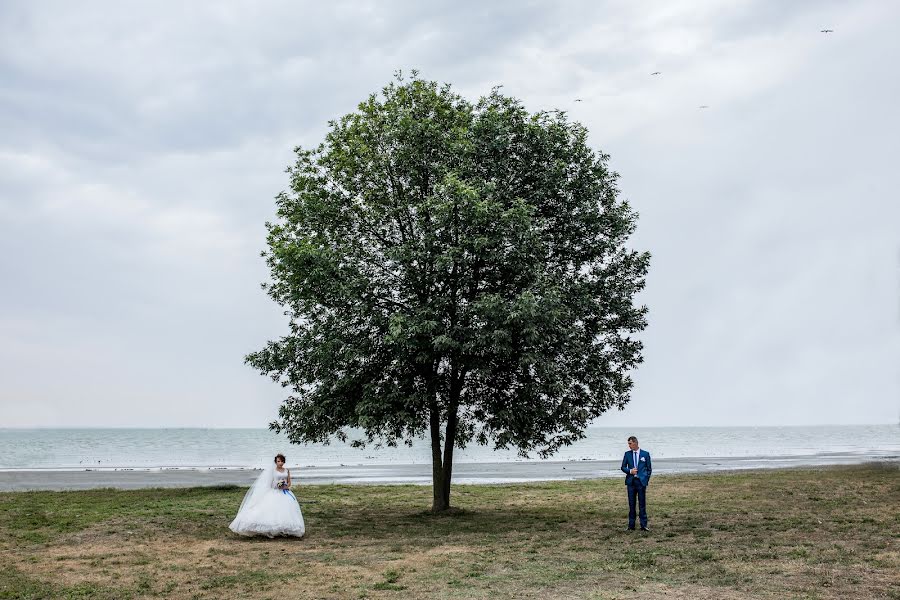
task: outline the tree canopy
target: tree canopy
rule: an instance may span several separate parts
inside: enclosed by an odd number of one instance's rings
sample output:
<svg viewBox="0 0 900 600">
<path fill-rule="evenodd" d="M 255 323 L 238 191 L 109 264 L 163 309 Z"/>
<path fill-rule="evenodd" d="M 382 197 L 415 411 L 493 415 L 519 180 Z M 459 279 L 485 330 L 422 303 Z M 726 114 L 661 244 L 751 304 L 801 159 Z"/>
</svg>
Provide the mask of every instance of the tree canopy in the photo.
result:
<svg viewBox="0 0 900 600">
<path fill-rule="evenodd" d="M 296 148 L 296 161 L 288 170 L 291 188 L 277 197 L 277 219 L 268 225 L 266 260 L 272 276 L 266 292 L 287 311 L 290 332 L 246 357 L 247 362 L 291 390 L 271 427 L 296 443 L 347 440 L 348 427 L 365 433 L 355 443 L 405 443 L 428 434 L 431 439 L 435 512 L 449 508 L 453 450 L 472 442 L 547 456 L 580 438 L 590 421 L 609 409 L 625 407 L 633 384 L 629 374 L 641 361 L 641 342 L 633 336 L 645 327 L 647 308 L 634 303 L 649 267 L 649 254 L 627 247 L 637 216 L 618 192 L 617 175 L 608 169 L 608 156 L 588 147 L 586 129 L 560 112 L 529 113 L 518 99 L 502 95 L 497 88 L 473 105 L 450 88 L 414 76 L 408 80 L 401 76 L 357 106 L 357 110 L 331 122 L 323 142 L 314 149 Z"/>
</svg>

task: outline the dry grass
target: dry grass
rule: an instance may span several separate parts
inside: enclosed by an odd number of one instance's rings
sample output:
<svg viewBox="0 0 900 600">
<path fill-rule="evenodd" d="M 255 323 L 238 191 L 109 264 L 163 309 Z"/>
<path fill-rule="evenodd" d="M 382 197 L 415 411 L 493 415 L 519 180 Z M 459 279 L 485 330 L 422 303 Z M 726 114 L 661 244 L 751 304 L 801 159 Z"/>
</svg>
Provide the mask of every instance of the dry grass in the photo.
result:
<svg viewBox="0 0 900 600">
<path fill-rule="evenodd" d="M 607 480 L 496 486 L 455 486 L 452 500 L 458 510 L 444 517 L 427 514 L 431 489 L 413 486 L 310 486 L 300 491 L 309 532 L 305 539 L 244 539 L 226 530 L 244 490 L 236 488 L 0 494 L 0 598 L 534 598 L 776 598 L 900 598 L 900 471 L 895 464 L 860 467 L 655 477 L 648 496 L 652 533 L 624 532 L 627 508 L 623 483 Z"/>
</svg>

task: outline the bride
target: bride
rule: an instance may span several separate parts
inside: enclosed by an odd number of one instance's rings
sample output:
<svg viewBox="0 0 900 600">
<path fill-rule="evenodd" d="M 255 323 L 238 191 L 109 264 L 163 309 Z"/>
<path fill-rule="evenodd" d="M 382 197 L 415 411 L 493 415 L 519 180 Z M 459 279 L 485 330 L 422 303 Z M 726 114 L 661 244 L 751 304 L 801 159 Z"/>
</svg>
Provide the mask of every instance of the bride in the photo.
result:
<svg viewBox="0 0 900 600">
<path fill-rule="evenodd" d="M 277 454 L 274 460 L 274 466 L 270 464 L 257 479 L 247 492 L 233 521 L 229 527 L 233 532 L 243 535 L 262 535 L 273 537 L 281 535 L 303 537 L 306 529 L 299 504 L 290 489 L 292 481 L 289 469 L 285 468 L 285 455 Z"/>
</svg>

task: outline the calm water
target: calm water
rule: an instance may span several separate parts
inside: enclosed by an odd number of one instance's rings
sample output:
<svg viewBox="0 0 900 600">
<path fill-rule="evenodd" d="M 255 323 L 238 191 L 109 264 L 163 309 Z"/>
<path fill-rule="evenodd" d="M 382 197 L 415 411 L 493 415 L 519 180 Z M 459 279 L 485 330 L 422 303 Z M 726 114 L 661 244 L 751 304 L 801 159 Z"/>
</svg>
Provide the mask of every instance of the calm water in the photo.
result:
<svg viewBox="0 0 900 600">
<path fill-rule="evenodd" d="M 430 446 L 428 440 L 417 440 L 412 447 L 355 449 L 346 444 L 291 446 L 285 438 L 263 429 L 0 429 L 0 469 L 73 469 L 247 468 L 266 464 L 277 451 L 287 454 L 289 466 L 390 465 L 430 463 Z M 896 425 L 863 426 L 767 427 L 671 427 L 634 430 L 599 426 L 588 428 L 586 439 L 560 451 L 550 459 L 556 461 L 619 460 L 626 449 L 626 437 L 634 433 L 655 458 L 748 457 L 783 457 L 837 454 L 882 457 L 900 455 L 900 428 Z M 455 453 L 455 463 L 511 462 L 524 460 L 511 451 L 497 452 L 485 447 L 471 446 Z"/>
</svg>

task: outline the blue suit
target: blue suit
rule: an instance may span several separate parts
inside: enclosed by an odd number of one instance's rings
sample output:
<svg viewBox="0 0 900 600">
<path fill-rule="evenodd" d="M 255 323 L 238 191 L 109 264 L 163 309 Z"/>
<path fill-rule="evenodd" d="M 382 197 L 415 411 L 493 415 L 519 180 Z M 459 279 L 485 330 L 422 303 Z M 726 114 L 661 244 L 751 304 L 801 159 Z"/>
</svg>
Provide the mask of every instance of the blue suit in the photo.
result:
<svg viewBox="0 0 900 600">
<path fill-rule="evenodd" d="M 633 450 L 627 451 L 623 458 L 621 470 L 626 473 L 625 483 L 627 488 L 629 505 L 629 516 L 628 527 L 634 529 L 637 515 L 636 504 L 639 504 L 640 516 L 640 526 L 646 529 L 648 520 L 646 509 L 646 491 L 652 472 L 651 458 L 649 452 L 639 449 L 636 462 Z M 631 475 L 630 470 L 637 467 L 637 475 Z"/>
</svg>

